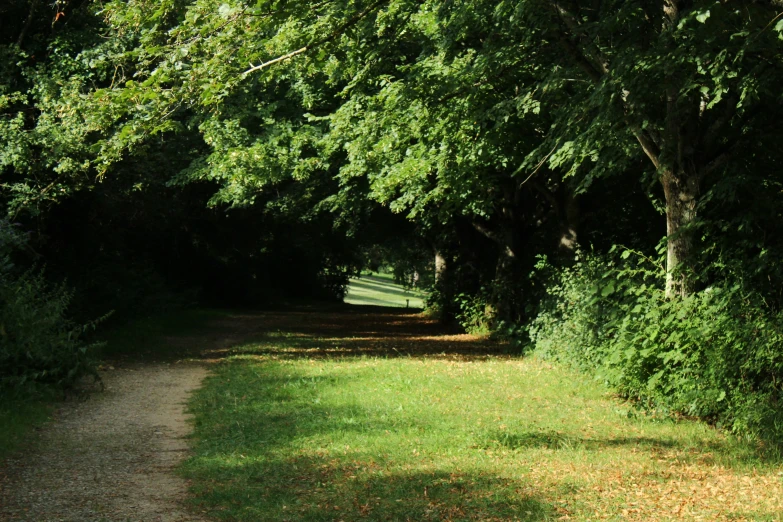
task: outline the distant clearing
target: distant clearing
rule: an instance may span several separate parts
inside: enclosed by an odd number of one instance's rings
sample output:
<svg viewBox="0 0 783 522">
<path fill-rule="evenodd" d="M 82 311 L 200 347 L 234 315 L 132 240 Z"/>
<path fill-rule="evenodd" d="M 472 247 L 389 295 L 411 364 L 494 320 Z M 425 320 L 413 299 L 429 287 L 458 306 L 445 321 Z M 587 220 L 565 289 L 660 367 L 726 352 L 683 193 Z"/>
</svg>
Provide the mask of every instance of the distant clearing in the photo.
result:
<svg viewBox="0 0 783 522">
<path fill-rule="evenodd" d="M 363 275 L 357 278 L 351 278 L 345 298 L 345 303 L 355 305 L 368 305 L 390 307 L 397 307 L 424 308 L 426 293 L 420 290 L 414 289 L 409 290 L 394 282 L 390 275 L 374 273 L 370 275 Z"/>
</svg>

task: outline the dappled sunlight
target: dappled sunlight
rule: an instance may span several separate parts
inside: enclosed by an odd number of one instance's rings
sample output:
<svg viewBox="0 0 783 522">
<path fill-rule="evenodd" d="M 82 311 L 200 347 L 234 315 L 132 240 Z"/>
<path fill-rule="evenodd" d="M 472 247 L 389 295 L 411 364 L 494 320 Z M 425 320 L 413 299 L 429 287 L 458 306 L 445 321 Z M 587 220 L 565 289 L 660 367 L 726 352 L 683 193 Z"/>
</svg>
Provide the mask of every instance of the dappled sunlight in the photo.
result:
<svg viewBox="0 0 783 522">
<path fill-rule="evenodd" d="M 398 468 L 358 453 L 347 452 L 338 460 L 323 452 L 304 453 L 285 459 L 228 458 L 224 461 L 214 458 L 195 463 L 213 476 L 240 476 L 242 481 L 213 481 L 197 492 L 207 498 L 217 500 L 246 492 L 262 488 L 268 495 L 254 497 L 236 515 L 239 520 L 278 520 L 416 520 L 427 521 L 458 520 L 495 521 L 506 520 L 551 520 L 557 509 L 537 495 L 535 484 L 518 482 L 489 474 L 470 473 L 424 465 Z"/>
<path fill-rule="evenodd" d="M 486 338 L 452 332 L 424 315 L 386 308 L 371 312 L 345 306 L 235 314 L 218 320 L 243 335 L 215 336 L 218 342 L 204 351 L 207 358 L 221 362 L 191 405 L 197 416 L 197 451 L 185 468 L 206 510 L 237 520 L 425 520 L 673 520 L 678 519 L 733 520 L 774 519 L 783 509 L 783 476 L 774 465 L 764 464 L 755 449 L 701 423 L 647 414 L 617 400 L 607 389 L 555 364 L 507 354 L 508 347 Z"/>
<path fill-rule="evenodd" d="M 435 320 L 418 313 L 412 313 L 401 310 L 368 313 L 346 305 L 343 309 L 331 309 L 324 311 L 296 309 L 284 312 L 260 312 L 256 314 L 240 314 L 221 320 L 221 325 L 246 333 L 242 338 L 238 337 L 204 350 L 206 358 L 217 359 L 223 357 L 245 355 L 291 357 L 351 357 L 355 356 L 378 357 L 432 357 L 436 358 L 483 359 L 487 357 L 510 357 L 508 347 L 481 336 L 449 332 Z"/>
</svg>

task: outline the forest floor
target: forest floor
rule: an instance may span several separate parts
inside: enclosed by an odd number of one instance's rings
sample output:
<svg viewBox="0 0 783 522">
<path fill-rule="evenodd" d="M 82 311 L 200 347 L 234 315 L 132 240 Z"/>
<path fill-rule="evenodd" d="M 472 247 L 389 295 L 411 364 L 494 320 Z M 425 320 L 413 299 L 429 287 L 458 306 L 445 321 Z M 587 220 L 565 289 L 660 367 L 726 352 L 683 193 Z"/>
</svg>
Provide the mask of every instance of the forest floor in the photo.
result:
<svg viewBox="0 0 783 522">
<path fill-rule="evenodd" d="M 507 346 L 482 338 L 445 331 L 436 321 L 404 309 L 346 306 L 324 307 L 300 306 L 281 311 L 206 313 L 189 318 L 197 327 L 148 328 L 143 360 L 115 357 L 116 363 L 102 373 L 107 390 L 63 405 L 25 450 L 0 469 L 0 520 L 116 522 L 230 520 L 254 521 L 638 520 L 783 520 L 783 476 L 779 463 L 765 460 L 759 450 L 700 422 L 647 415 L 587 378 L 533 357 L 521 358 L 510 353 Z M 169 358 L 162 362 L 150 352 L 166 349 Z M 189 423 L 183 408 L 186 401 L 193 418 Z M 130 346 L 140 337 L 125 336 Z"/>
</svg>

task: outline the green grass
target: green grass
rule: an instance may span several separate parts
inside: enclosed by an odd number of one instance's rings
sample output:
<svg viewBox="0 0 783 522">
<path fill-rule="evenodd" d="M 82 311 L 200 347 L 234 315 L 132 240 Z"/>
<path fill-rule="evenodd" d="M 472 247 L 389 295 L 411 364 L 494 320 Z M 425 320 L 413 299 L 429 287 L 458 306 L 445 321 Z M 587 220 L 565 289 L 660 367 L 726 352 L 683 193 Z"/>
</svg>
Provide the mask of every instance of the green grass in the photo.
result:
<svg viewBox="0 0 783 522">
<path fill-rule="evenodd" d="M 36 428 L 42 426 L 49 420 L 51 412 L 51 401 L 39 399 L 21 400 L 15 400 L 4 397 L 0 402 L 0 461 L 7 457 L 20 448 L 29 440 L 31 432 Z"/>
<path fill-rule="evenodd" d="M 422 309 L 425 303 L 426 294 L 419 290 L 409 290 L 394 282 L 390 274 L 374 273 L 367 275 L 363 275 L 358 278 L 352 278 L 349 283 L 344 303 L 359 305 L 371 305 L 389 307 L 406 307 Z"/>
<path fill-rule="evenodd" d="M 283 326 L 271 323 L 272 332 L 258 342 L 238 344 L 231 350 L 234 355 L 218 366 L 189 404 L 195 415 L 195 454 L 185 465 L 182 472 L 192 481 L 198 507 L 221 520 L 268 521 L 387 520 L 391 521 L 490 520 L 625 520 L 728 519 L 779 520 L 783 510 L 783 478 L 774 462 L 765 462 L 753 446 L 743 444 L 702 423 L 648 417 L 612 397 L 603 386 L 541 360 L 500 357 L 485 353 L 415 357 L 346 356 L 338 347 L 355 347 L 358 334 L 375 343 L 385 336 L 390 351 L 404 341 L 410 355 L 422 334 L 406 328 L 407 316 L 388 316 L 389 324 L 402 324 L 372 337 L 365 330 L 378 331 L 378 324 L 360 325 L 363 316 L 322 316 L 302 314 Z M 467 342 L 464 336 L 446 337 L 455 346 Z"/>
</svg>

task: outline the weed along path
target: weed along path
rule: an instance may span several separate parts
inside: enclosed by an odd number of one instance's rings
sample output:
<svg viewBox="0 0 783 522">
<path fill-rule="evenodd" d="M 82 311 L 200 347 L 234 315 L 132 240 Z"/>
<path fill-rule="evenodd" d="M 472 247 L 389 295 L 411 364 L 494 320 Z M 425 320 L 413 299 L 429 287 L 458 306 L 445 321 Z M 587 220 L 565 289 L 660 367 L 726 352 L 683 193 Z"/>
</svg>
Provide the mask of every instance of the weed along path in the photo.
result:
<svg viewBox="0 0 783 522">
<path fill-rule="evenodd" d="M 201 363 L 130 363 L 105 373 L 107 389 L 84 402 L 65 405 L 33 447 L 0 473 L 0 521 L 321 521 L 758 520 L 783 521 L 783 474 L 778 462 L 763 459 L 755 447 L 744 444 L 702 423 L 646 416 L 589 379 L 536 358 L 511 356 L 505 346 L 477 337 L 444 331 L 436 322 L 406 309 L 347 306 L 299 307 L 277 312 L 202 313 L 197 336 L 160 336 L 167 345 L 188 345 L 200 355 Z M 182 410 L 185 401 L 194 419 L 190 424 Z"/>
</svg>

